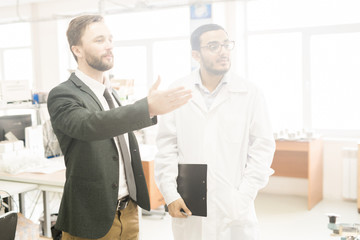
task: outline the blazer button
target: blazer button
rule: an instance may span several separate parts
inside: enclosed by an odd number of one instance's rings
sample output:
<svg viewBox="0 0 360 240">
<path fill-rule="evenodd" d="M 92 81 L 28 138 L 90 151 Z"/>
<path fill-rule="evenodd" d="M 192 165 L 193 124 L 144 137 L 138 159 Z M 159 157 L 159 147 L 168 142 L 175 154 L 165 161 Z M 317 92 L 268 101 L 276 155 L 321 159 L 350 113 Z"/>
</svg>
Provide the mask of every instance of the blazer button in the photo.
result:
<svg viewBox="0 0 360 240">
<path fill-rule="evenodd" d="M 113 161 L 118 161 L 118 157 L 117 156 L 113 156 Z"/>
<path fill-rule="evenodd" d="M 113 183 L 112 186 L 113 189 L 117 189 L 118 188 L 118 184 L 117 183 Z"/>
</svg>

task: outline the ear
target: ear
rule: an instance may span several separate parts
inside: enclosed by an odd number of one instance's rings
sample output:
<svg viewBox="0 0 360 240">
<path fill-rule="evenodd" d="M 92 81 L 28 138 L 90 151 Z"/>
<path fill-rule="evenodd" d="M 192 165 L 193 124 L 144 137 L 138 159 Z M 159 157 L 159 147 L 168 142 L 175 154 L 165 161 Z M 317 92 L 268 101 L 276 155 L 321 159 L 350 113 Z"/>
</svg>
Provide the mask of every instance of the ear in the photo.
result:
<svg viewBox="0 0 360 240">
<path fill-rule="evenodd" d="M 77 58 L 81 58 L 82 57 L 82 53 L 81 48 L 80 46 L 73 45 L 71 48 L 71 49 L 73 53 L 73 54 L 77 56 Z"/>
<path fill-rule="evenodd" d="M 194 59 L 195 60 L 200 63 L 201 57 L 200 56 L 200 52 L 196 50 L 192 50 L 192 56 Z"/>
</svg>

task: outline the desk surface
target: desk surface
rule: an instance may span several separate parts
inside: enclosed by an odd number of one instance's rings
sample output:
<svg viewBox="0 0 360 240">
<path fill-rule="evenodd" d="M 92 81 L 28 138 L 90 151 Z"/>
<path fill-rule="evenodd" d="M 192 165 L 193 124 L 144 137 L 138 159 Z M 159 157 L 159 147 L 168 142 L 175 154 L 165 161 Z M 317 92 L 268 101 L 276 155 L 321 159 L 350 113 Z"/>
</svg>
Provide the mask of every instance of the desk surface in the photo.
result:
<svg viewBox="0 0 360 240">
<path fill-rule="evenodd" d="M 43 173 L 26 173 L 12 174 L 0 172 L 0 180 L 9 181 L 16 183 L 26 183 L 37 184 L 39 189 L 43 191 L 44 216 L 44 235 L 51 238 L 50 219 L 49 204 L 48 202 L 47 191 L 61 192 L 63 188 L 65 181 L 65 170 L 61 170 L 56 172 L 47 174 Z"/>
<path fill-rule="evenodd" d="M 11 174 L 3 172 L 0 172 L 0 180 L 18 182 L 28 183 L 35 184 L 51 186 L 58 187 L 63 187 L 65 182 L 65 170 L 61 170 L 56 172 L 48 174 L 40 173 L 27 173 Z"/>
<path fill-rule="evenodd" d="M 6 197 L 8 194 L 13 195 L 26 192 L 37 189 L 38 187 L 39 186 L 35 184 L 23 183 L 14 182 L 4 181 L 0 181 L 0 196 L 2 197 Z"/>
</svg>

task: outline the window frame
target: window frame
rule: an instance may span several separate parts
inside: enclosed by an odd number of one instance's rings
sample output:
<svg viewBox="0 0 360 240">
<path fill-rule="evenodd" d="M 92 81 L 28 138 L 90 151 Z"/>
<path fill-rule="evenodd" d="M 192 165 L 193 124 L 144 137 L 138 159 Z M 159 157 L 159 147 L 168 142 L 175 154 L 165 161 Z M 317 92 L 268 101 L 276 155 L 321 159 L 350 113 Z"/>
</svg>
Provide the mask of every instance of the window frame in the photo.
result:
<svg viewBox="0 0 360 240">
<path fill-rule="evenodd" d="M 326 138 L 335 138 L 358 139 L 360 135 L 360 127 L 357 129 L 342 130 L 332 129 L 316 129 L 312 128 L 311 99 L 311 61 L 310 63 L 311 55 L 311 38 L 314 36 L 326 34 L 360 33 L 360 23 L 344 24 L 320 26 L 287 28 L 281 29 L 255 30 L 248 30 L 248 23 L 247 19 L 248 14 L 247 3 L 244 3 L 245 13 L 245 29 L 244 34 L 246 45 L 248 47 L 249 37 L 255 35 L 277 34 L 280 33 L 292 33 L 294 32 L 301 33 L 302 37 L 302 77 L 303 95 L 302 99 L 303 107 L 302 111 L 303 119 L 303 128 L 311 130 Z M 249 60 L 248 51 L 246 48 L 245 55 L 245 62 L 246 72 L 248 72 Z M 293 129 L 297 131 L 301 129 Z"/>
</svg>

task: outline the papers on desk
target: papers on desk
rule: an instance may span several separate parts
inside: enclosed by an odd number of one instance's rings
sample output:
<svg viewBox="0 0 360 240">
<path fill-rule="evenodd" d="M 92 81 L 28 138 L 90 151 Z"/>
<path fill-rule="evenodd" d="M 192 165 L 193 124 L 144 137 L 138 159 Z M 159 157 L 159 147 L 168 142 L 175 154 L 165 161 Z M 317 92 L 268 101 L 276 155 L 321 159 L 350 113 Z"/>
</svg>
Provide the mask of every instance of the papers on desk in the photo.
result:
<svg viewBox="0 0 360 240">
<path fill-rule="evenodd" d="M 12 174 L 16 174 L 25 172 L 42 173 L 52 173 L 61 170 L 65 169 L 65 166 L 63 156 L 55 158 L 48 159 L 44 157 L 41 157 L 37 155 L 28 155 L 30 156 L 14 157 L 13 159 L 0 161 L 0 170 Z"/>
</svg>

